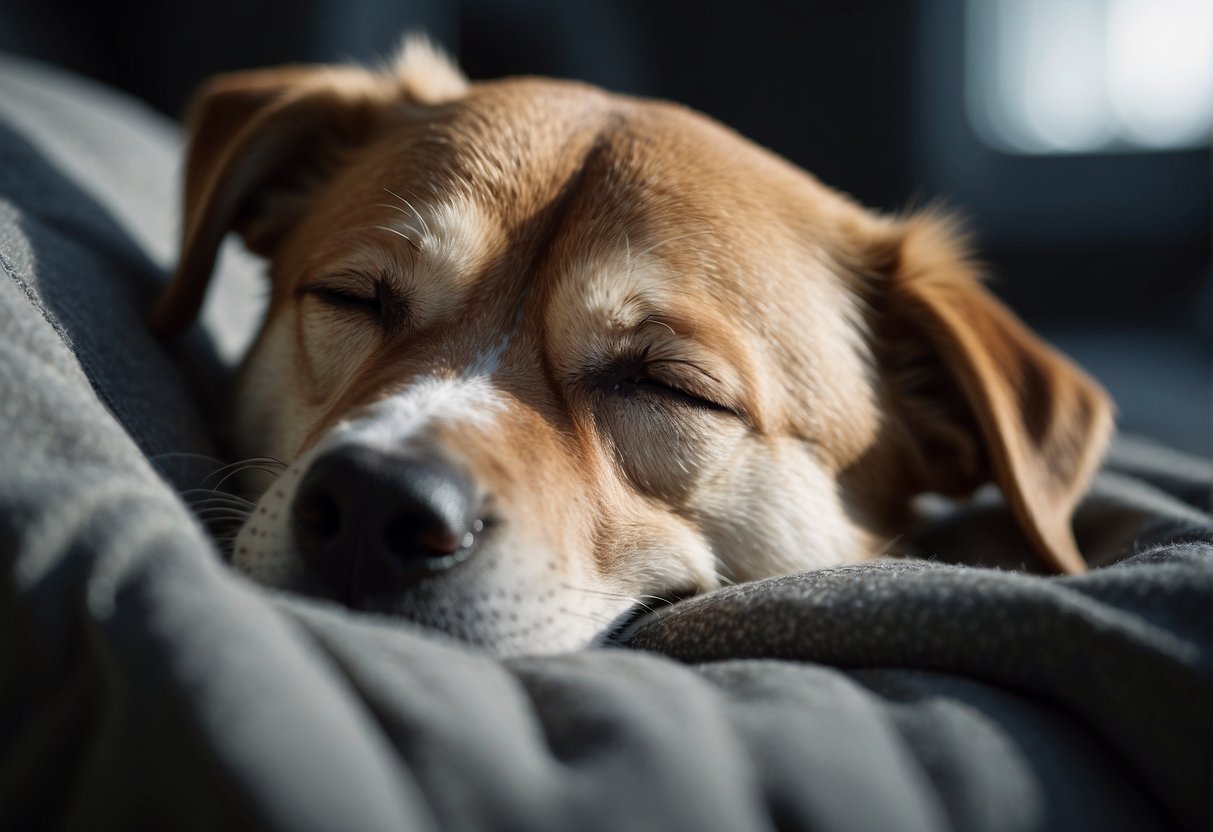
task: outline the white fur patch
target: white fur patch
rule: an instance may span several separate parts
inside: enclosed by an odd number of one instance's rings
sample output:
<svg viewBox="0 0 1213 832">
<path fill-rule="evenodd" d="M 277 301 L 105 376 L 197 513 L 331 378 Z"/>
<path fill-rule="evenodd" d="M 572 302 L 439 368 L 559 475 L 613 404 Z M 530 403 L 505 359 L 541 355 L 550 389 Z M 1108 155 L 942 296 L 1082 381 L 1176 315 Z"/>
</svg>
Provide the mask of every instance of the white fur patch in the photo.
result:
<svg viewBox="0 0 1213 832">
<path fill-rule="evenodd" d="M 587 259 L 570 271 L 569 279 L 563 284 L 580 294 L 580 303 L 570 304 L 571 308 L 583 310 L 588 319 L 621 329 L 632 328 L 647 315 L 670 306 L 669 291 L 671 276 L 663 265 L 645 253 L 633 254 L 626 242 L 622 249 Z"/>
<path fill-rule="evenodd" d="M 373 405 L 356 419 L 339 424 L 322 444 L 326 448 L 351 442 L 376 448 L 389 449 L 415 436 L 427 426 L 434 423 L 471 425 L 482 429 L 491 428 L 495 416 L 504 406 L 505 399 L 493 387 L 490 377 L 491 371 L 496 365 L 496 355 L 491 352 L 477 360 L 468 370 L 468 375 L 453 379 L 426 377 L 415 380 L 403 391 Z"/>
</svg>

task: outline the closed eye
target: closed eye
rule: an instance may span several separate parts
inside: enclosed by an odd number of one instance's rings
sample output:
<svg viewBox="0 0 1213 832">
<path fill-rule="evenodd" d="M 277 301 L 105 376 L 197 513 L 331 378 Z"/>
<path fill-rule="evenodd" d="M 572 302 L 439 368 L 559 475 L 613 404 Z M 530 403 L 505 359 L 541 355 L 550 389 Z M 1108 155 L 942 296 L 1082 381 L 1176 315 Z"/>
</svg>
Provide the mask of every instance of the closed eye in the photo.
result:
<svg viewBox="0 0 1213 832">
<path fill-rule="evenodd" d="M 361 275 L 337 275 L 326 277 L 300 287 L 297 291 L 299 295 L 312 298 L 332 310 L 369 317 L 387 330 L 398 326 L 404 317 L 405 307 L 403 299 L 382 280 L 374 280 Z"/>
<path fill-rule="evenodd" d="M 697 390 L 696 386 L 681 381 L 657 363 L 646 362 L 643 356 L 638 360 L 625 363 L 600 375 L 601 383 L 608 396 L 624 400 L 660 399 L 670 403 L 685 405 L 707 410 L 733 413 L 731 409 L 708 397 L 705 391 Z"/>
<path fill-rule="evenodd" d="M 372 313 L 377 316 L 381 314 L 382 308 L 378 292 L 368 295 L 347 290 L 321 286 L 319 287 L 308 287 L 301 291 L 330 306 Z"/>
</svg>

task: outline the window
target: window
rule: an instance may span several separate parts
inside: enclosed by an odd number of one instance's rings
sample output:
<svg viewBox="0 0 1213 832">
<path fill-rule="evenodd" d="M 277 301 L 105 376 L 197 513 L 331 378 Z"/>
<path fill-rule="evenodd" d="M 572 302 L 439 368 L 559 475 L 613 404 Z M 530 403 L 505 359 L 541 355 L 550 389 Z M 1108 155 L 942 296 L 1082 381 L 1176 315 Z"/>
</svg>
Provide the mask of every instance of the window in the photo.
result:
<svg viewBox="0 0 1213 832">
<path fill-rule="evenodd" d="M 1213 3 L 1208 0 L 965 0 L 965 112 L 978 138 L 1000 152 L 1023 154 L 1055 154 L 1151 151 L 1207 146 L 1213 121 Z"/>
</svg>

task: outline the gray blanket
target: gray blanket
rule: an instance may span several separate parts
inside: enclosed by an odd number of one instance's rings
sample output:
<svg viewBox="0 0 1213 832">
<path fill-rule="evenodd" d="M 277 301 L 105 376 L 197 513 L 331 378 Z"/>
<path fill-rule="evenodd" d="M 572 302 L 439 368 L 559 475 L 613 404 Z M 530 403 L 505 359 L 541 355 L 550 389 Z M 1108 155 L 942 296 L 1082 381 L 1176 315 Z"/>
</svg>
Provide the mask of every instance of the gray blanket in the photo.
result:
<svg viewBox="0 0 1213 832">
<path fill-rule="evenodd" d="M 0 60 L 0 649 L 0 829 L 683 829 L 690 830 L 1209 829 L 1213 703 L 1213 536 L 1208 464 L 1122 438 L 1077 517 L 1079 542 L 1105 566 L 1078 578 L 1047 578 L 943 562 L 1013 557 L 1019 543 L 996 497 L 939 516 L 916 543 L 930 559 L 849 566 L 735 587 L 664 609 L 638 622 L 617 647 L 553 657 L 498 661 L 424 630 L 264 591 L 230 573 L 176 491 L 197 481 L 189 454 L 208 455 L 224 365 L 240 344 L 226 301 L 249 294 L 250 264 L 231 252 L 222 265 L 232 293 L 207 310 L 208 328 L 171 356 L 145 333 L 140 319 L 172 256 L 180 147 L 175 129 L 113 94 L 17 61 Z"/>
</svg>

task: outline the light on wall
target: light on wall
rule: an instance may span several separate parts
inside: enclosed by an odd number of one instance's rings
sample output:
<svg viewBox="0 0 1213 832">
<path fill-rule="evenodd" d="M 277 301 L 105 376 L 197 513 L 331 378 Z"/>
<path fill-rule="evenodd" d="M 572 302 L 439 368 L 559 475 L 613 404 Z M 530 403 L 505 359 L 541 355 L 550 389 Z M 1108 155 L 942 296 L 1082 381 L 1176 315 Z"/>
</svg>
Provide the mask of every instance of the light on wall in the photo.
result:
<svg viewBox="0 0 1213 832">
<path fill-rule="evenodd" d="M 976 131 L 985 142 L 1005 152 L 1028 154 L 1080 153 L 1191 148 L 1209 144 L 1213 122 L 1213 3 L 1208 0 L 966 0 L 966 48 L 965 71 L 966 111 Z"/>
</svg>

